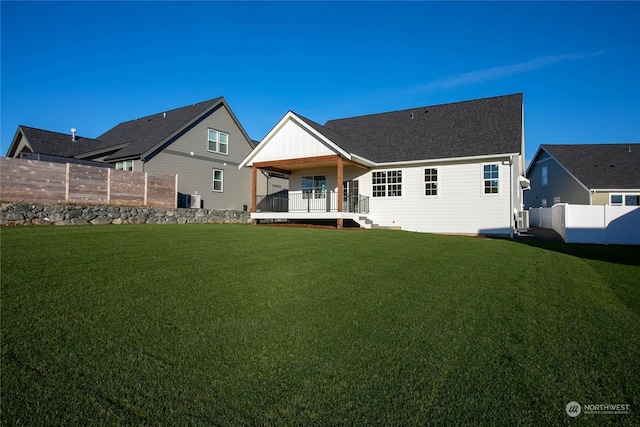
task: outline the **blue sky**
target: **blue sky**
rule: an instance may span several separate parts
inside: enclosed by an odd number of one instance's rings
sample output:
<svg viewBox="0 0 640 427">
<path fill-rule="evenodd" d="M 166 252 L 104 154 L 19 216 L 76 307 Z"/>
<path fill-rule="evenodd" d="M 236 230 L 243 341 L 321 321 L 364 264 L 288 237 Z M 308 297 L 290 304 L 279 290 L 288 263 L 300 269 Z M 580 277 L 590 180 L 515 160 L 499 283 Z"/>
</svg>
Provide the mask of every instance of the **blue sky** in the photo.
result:
<svg viewBox="0 0 640 427">
<path fill-rule="evenodd" d="M 320 123 L 331 119 L 515 93 L 524 92 L 527 160 L 533 156 L 540 143 L 639 142 L 640 138 L 640 2 L 624 2 L 194 2 L 1 2 L 1 154 L 5 155 L 19 124 L 66 133 L 74 126 L 82 137 L 96 137 L 120 122 L 214 98 L 224 96 L 252 139 L 261 140 L 289 109 Z"/>
</svg>

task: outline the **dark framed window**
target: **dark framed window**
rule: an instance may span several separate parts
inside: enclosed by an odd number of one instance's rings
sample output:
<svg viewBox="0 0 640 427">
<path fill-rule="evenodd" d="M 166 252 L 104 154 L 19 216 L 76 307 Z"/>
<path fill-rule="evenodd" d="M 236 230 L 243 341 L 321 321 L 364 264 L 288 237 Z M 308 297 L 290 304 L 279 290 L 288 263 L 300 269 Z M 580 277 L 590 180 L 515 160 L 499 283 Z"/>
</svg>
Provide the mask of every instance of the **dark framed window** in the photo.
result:
<svg viewBox="0 0 640 427">
<path fill-rule="evenodd" d="M 438 193 L 438 168 L 427 168 L 424 175 L 425 183 L 425 196 L 436 196 Z"/>
<path fill-rule="evenodd" d="M 484 194 L 499 194 L 499 164 L 488 164 L 483 166 L 483 182 Z"/>
<path fill-rule="evenodd" d="M 402 170 L 393 170 L 391 171 L 376 171 L 372 172 L 372 197 L 398 197 L 402 196 Z"/>
<path fill-rule="evenodd" d="M 326 198 L 326 176 L 322 175 L 323 176 L 306 176 L 301 178 L 301 187 L 303 195 L 303 199 L 308 199 L 312 198 L 315 199 Z"/>
</svg>

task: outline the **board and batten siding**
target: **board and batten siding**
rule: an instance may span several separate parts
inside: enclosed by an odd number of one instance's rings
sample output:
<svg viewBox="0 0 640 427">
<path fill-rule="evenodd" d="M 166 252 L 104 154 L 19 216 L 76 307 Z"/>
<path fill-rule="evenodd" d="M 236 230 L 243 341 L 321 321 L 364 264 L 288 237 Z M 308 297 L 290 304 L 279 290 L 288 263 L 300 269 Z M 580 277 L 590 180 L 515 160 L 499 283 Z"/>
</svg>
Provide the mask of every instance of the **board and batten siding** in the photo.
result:
<svg viewBox="0 0 640 427">
<path fill-rule="evenodd" d="M 260 151 L 253 160 L 253 162 L 258 162 L 284 160 L 300 158 L 331 155 L 335 155 L 336 152 L 308 131 L 292 120 L 287 120 L 278 131 Z"/>
<path fill-rule="evenodd" d="M 398 226 L 407 231 L 429 232 L 433 233 L 507 235 L 512 232 L 512 221 L 510 193 L 513 189 L 510 185 L 510 168 L 508 164 L 504 165 L 499 161 L 482 163 L 473 163 L 429 165 L 411 167 L 376 169 L 374 170 L 402 170 L 402 197 L 372 197 L 371 171 L 360 177 L 360 192 L 369 196 L 370 220 L 381 226 Z M 499 164 L 499 194 L 484 195 L 483 164 Z M 438 168 L 438 196 L 424 196 L 424 168 Z"/>
<path fill-rule="evenodd" d="M 225 106 L 221 106 L 210 115 L 146 162 L 144 171 L 162 174 L 178 171 L 178 192 L 185 194 L 200 194 L 204 209 L 230 209 L 241 210 L 246 206 L 251 206 L 251 170 L 247 168 L 239 170 L 238 166 L 251 150 L 251 146 Z M 228 134 L 228 155 L 208 151 L 208 129 L 213 129 Z M 223 192 L 213 191 L 213 169 L 223 170 Z"/>
</svg>

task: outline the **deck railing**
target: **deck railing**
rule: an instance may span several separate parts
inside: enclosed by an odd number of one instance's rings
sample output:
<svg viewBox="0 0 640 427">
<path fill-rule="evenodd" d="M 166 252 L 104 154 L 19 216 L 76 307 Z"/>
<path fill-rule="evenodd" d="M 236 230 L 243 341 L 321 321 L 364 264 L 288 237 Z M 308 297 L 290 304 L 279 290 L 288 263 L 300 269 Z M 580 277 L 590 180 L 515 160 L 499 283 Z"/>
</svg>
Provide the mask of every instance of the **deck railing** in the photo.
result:
<svg viewBox="0 0 640 427">
<path fill-rule="evenodd" d="M 283 191 L 268 195 L 256 195 L 256 212 L 338 212 L 337 193 L 334 191 L 329 191 L 313 193 L 311 192 L 294 192 Z M 343 196 L 343 201 L 342 212 L 363 213 L 369 213 L 369 197 L 358 194 Z"/>
</svg>

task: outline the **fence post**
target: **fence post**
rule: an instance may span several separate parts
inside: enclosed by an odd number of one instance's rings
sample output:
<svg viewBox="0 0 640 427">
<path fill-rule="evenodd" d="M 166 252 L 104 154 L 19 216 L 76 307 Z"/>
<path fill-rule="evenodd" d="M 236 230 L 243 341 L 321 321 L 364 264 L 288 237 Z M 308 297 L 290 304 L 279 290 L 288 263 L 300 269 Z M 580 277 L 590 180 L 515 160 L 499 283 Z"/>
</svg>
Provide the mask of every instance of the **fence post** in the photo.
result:
<svg viewBox="0 0 640 427">
<path fill-rule="evenodd" d="M 175 200 L 174 204 L 175 204 L 174 208 L 177 208 L 178 206 L 177 200 L 178 196 L 178 174 L 175 174 L 175 186 L 174 191 L 175 195 L 174 200 Z"/>
<path fill-rule="evenodd" d="M 143 206 L 147 206 L 148 190 L 148 175 L 145 171 L 144 176 L 144 197 Z"/>
<path fill-rule="evenodd" d="M 539 207 L 538 218 L 538 227 L 542 227 L 543 222 L 542 218 L 543 208 L 541 207 Z M 553 228 L 553 225 L 552 226 Z"/>
<path fill-rule="evenodd" d="M 110 204 L 111 188 L 111 168 L 108 168 L 107 171 L 107 195 L 106 200 L 107 204 Z"/>
<path fill-rule="evenodd" d="M 70 163 L 66 163 L 65 184 L 65 203 L 68 203 L 69 199 L 70 187 Z"/>
</svg>

